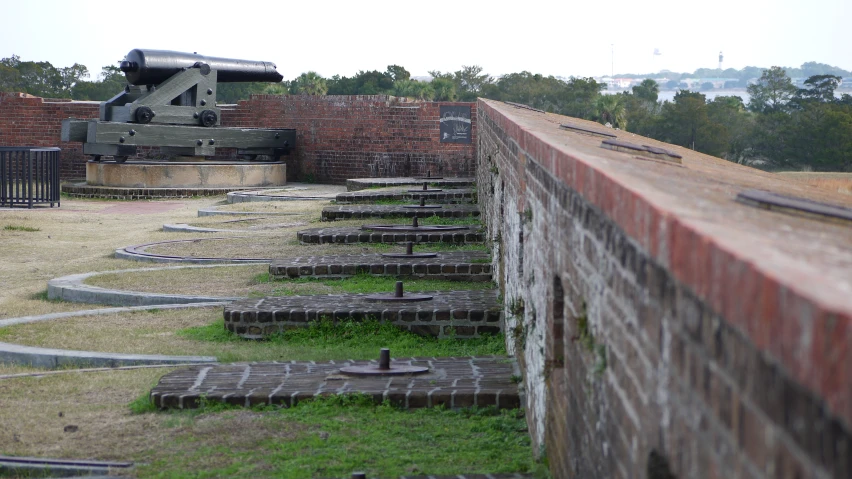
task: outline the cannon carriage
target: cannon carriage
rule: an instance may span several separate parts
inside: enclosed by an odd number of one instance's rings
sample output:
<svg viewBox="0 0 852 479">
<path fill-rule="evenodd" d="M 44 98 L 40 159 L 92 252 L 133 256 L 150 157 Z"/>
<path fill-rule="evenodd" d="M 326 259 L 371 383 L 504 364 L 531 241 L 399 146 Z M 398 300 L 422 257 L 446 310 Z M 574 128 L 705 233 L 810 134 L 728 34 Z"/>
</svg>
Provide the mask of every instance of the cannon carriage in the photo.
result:
<svg viewBox="0 0 852 479">
<path fill-rule="evenodd" d="M 259 155 L 266 155 L 275 161 L 288 154 L 295 144 L 295 129 L 226 128 L 221 126 L 221 111 L 216 101 L 217 83 L 234 82 L 280 82 L 283 78 L 273 63 L 212 57 L 172 51 L 133 49 L 119 65 L 128 83 L 124 90 L 100 105 L 99 120 L 68 119 L 63 121 L 61 135 L 63 141 L 83 142 L 83 153 L 98 161 L 104 156 L 112 156 L 118 164 L 137 154 L 137 147 L 159 147 L 163 154 L 178 156 L 209 157 L 215 155 L 216 148 L 236 148 L 239 155 L 253 160 Z"/>
</svg>

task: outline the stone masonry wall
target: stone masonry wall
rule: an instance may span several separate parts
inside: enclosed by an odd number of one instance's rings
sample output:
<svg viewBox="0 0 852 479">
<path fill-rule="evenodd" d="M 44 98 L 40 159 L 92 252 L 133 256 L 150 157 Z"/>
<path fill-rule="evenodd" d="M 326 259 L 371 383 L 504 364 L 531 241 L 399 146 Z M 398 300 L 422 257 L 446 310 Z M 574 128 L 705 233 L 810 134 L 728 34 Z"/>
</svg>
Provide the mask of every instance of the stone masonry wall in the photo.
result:
<svg viewBox="0 0 852 479">
<path fill-rule="evenodd" d="M 472 107 L 472 144 L 441 143 L 439 137 L 440 106 L 461 104 L 446 102 L 407 102 L 388 96 L 289 96 L 259 95 L 222 111 L 222 125 L 229 127 L 295 128 L 297 132 L 297 148 L 288 158 L 288 178 L 342 184 L 347 178 L 408 176 L 426 174 L 449 176 L 472 176 L 475 165 L 476 117 L 475 104 L 463 103 Z M 0 146 L 58 146 L 62 148 L 61 179 L 85 178 L 85 159 L 82 154 L 82 144 L 59 142 L 61 121 L 66 118 L 98 118 L 98 102 L 78 102 L 40 98 L 18 93 L 0 93 Z M 219 149 L 220 159 L 233 159 L 234 150 Z"/>
<path fill-rule="evenodd" d="M 796 286 L 811 273 L 804 266 L 787 276 L 768 270 L 773 264 L 791 265 L 764 245 L 733 251 L 713 235 L 719 231 L 743 244 L 750 234 L 775 238 L 788 220 L 725 198 L 743 182 L 763 182 L 761 175 L 745 168 L 731 172 L 729 185 L 726 171 L 738 166 L 685 157 L 684 166 L 666 165 L 600 149 L 600 139 L 559 131 L 558 125 L 572 119 L 522 110 L 480 99 L 477 184 L 482 214 L 494 246 L 494 276 L 503 294 L 508 345 L 524 371 L 529 426 L 537 450 L 547 455 L 553 477 L 622 477 L 645 478 L 696 477 L 852 477 L 852 391 L 848 351 L 852 340 L 849 301 L 843 302 L 843 286 L 829 280 L 808 292 Z M 852 256 L 847 230 L 794 217 L 786 227 L 819 228 L 822 248 L 834 251 L 833 256 L 808 260 L 828 265 L 820 273 L 828 276 L 832 261 L 847 267 Z M 784 238 L 791 261 L 809 249 L 794 239 Z M 709 231 L 698 229 L 701 207 L 717 217 Z M 662 194 L 680 187 L 692 196 L 674 202 Z M 765 181 L 764 186 L 793 189 L 799 186 Z M 729 217 L 756 227 L 737 226 Z M 834 237 L 841 247 L 830 247 Z"/>
</svg>

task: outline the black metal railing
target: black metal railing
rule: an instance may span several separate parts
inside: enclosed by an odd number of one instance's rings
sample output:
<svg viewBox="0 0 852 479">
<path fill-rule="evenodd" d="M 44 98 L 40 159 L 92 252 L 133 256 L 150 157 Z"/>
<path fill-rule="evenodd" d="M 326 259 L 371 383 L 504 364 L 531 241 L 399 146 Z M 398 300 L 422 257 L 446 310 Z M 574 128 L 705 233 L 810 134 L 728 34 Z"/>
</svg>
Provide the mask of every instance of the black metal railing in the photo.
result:
<svg viewBox="0 0 852 479">
<path fill-rule="evenodd" d="M 59 165 L 60 153 L 60 148 L 14 147 L 0 147 L 0 206 L 6 206 L 25 205 L 30 208 L 36 203 L 49 203 L 52 208 L 55 202 L 59 207 L 60 199 Z"/>
</svg>

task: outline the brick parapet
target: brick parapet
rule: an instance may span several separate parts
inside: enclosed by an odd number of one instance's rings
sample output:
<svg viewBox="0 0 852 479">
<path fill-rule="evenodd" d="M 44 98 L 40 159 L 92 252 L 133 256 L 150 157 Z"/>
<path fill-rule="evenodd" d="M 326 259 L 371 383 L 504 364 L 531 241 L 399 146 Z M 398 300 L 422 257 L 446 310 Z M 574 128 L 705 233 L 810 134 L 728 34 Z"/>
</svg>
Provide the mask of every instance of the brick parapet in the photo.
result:
<svg viewBox="0 0 852 479">
<path fill-rule="evenodd" d="M 480 146 L 477 185 L 484 220 L 500 251 L 494 257 L 495 273 L 507 304 L 507 338 L 526 370 L 530 426 L 535 440 L 545 444 L 556 477 L 624 476 L 647 467 L 655 454 L 668 456 L 670 469 L 682 477 L 713 477 L 734 474 L 756 477 L 807 472 L 815 477 L 846 477 L 852 470 L 852 441 L 849 434 L 852 398 L 848 352 L 852 338 L 848 292 L 852 247 L 845 227 L 770 213 L 732 202 L 738 190 L 757 187 L 824 201 L 843 202 L 842 197 L 813 190 L 720 160 L 684 152 L 684 167 L 653 163 L 598 148 L 600 140 L 558 130 L 562 117 L 514 109 L 496 102 L 479 101 Z M 515 319 L 508 308 L 524 299 Z M 526 343 L 511 341 L 523 334 Z"/>
</svg>

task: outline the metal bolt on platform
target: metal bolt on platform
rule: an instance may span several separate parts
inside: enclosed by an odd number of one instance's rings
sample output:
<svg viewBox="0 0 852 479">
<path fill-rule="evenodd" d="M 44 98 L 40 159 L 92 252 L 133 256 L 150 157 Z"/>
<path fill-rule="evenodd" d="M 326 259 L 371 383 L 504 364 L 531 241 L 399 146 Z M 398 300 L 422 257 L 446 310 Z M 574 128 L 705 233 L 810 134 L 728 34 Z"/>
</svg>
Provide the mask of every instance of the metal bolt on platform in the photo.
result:
<svg viewBox="0 0 852 479">
<path fill-rule="evenodd" d="M 430 371 L 427 367 L 407 365 L 391 365 L 390 352 L 389 348 L 381 348 L 378 365 L 354 366 L 348 366 L 340 369 L 340 373 L 357 376 L 376 376 L 399 375 L 409 375 L 422 374 Z"/>
</svg>

